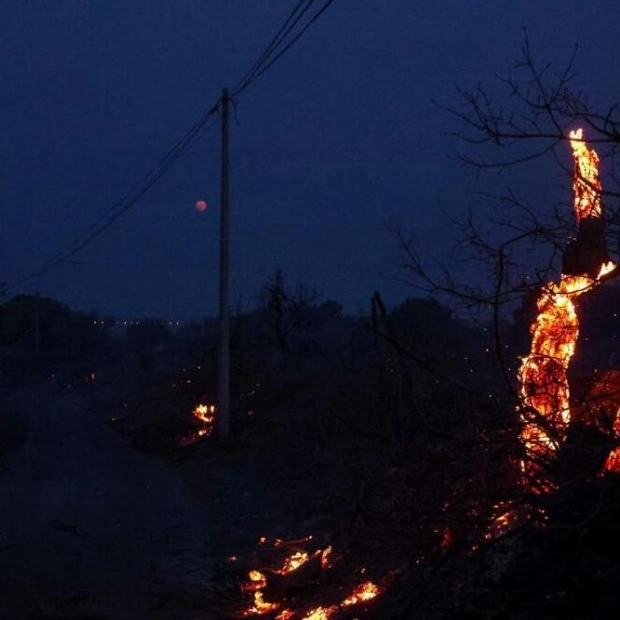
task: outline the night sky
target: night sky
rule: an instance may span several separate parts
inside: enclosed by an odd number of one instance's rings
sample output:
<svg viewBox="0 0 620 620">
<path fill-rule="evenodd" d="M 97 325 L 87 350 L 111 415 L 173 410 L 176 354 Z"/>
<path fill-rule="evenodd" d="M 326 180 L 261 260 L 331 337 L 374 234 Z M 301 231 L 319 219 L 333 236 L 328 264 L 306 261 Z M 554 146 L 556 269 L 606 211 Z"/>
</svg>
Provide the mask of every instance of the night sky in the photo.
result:
<svg viewBox="0 0 620 620">
<path fill-rule="evenodd" d="M 289 52 L 239 97 L 231 124 L 231 293 L 236 307 L 251 307 L 261 286 L 278 266 L 283 268 L 292 284 L 301 283 L 343 303 L 347 312 L 365 311 L 372 291 L 379 289 L 392 307 L 414 291 L 403 283 L 397 242 L 392 230 L 395 225 L 414 235 L 419 252 L 430 264 L 448 257 L 454 231 L 441 212 L 455 218 L 478 207 L 475 191 L 504 183 L 541 183 L 532 166 L 491 179 L 478 176 L 451 157 L 462 146 L 445 135 L 459 124 L 433 103 L 458 104 L 457 87 L 493 81 L 493 75 L 518 58 L 526 27 L 536 57 L 562 65 L 578 42 L 577 83 L 593 100 L 612 101 L 619 94 L 620 3 L 609 1 L 493 1 L 337 0 Z M 0 5 L 0 124 L 0 281 L 10 283 L 37 270 L 105 215 L 215 102 L 224 86 L 233 87 L 256 59 L 295 4 L 295 0 L 1 0 Z M 219 121 L 215 117 L 195 145 L 178 160 L 165 177 L 108 231 L 65 264 L 7 293 L 43 293 L 77 308 L 125 317 L 196 318 L 217 313 L 219 194 Z M 210 204 L 207 213 L 198 213 L 193 205 L 201 198 Z"/>
</svg>

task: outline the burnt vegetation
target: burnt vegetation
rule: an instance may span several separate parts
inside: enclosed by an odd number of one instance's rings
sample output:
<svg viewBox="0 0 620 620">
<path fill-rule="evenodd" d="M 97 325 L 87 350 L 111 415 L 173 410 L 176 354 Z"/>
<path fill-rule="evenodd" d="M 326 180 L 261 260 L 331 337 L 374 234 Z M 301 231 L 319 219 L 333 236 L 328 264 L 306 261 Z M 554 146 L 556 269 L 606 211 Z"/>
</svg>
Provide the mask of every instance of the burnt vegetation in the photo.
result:
<svg viewBox="0 0 620 620">
<path fill-rule="evenodd" d="M 447 295 L 463 309 L 484 308 L 490 313 L 497 361 L 502 369 L 506 397 L 524 410 L 515 384 L 514 353 L 527 354 L 529 338 L 522 326 L 530 325 L 537 311 L 535 301 L 546 282 L 558 281 L 560 274 L 595 274 L 606 259 L 618 263 L 618 192 L 617 159 L 620 117 L 616 102 L 601 109 L 577 88 L 576 53 L 561 69 L 537 61 L 526 39 L 520 59 L 490 85 L 459 90 L 459 104 L 444 107 L 458 122 L 453 134 L 461 148 L 461 161 L 481 173 L 501 172 L 509 177 L 514 168 L 535 161 L 547 174 L 560 172 L 567 188 L 574 185 L 567 159 L 572 129 L 583 128 L 586 139 L 601 157 L 603 218 L 576 225 L 571 207 L 564 202 L 549 204 L 537 193 L 529 197 L 522 187 L 480 196 L 480 208 L 489 207 L 484 217 L 469 216 L 460 226 L 462 241 L 458 249 L 461 257 L 478 264 L 489 275 L 480 286 L 458 284 L 448 268 L 442 278 L 427 270 L 408 238 L 399 235 L 406 261 L 420 288 L 426 292 Z M 576 305 L 581 329 L 575 355 L 568 369 L 571 422 L 565 434 L 535 418 L 558 447 L 553 459 L 527 453 L 513 442 L 510 460 L 533 464 L 534 478 L 510 485 L 504 477 L 499 485 L 520 508 L 519 517 L 501 536 L 495 536 L 463 565 L 461 575 L 471 576 L 455 617 L 568 618 L 606 618 L 615 616 L 619 581 L 617 537 L 619 483 L 617 471 L 605 466 L 609 454 L 618 447 L 618 380 L 616 347 L 618 322 L 616 270 Z M 513 426 L 508 433 L 513 439 L 518 430 Z"/>
<path fill-rule="evenodd" d="M 465 319 L 431 297 L 409 299 L 388 312 L 379 293 L 372 296 L 366 316 L 346 316 L 339 305 L 301 287 L 289 286 L 283 274 L 277 272 L 264 288 L 256 307 L 236 314 L 233 326 L 233 433 L 227 441 L 208 438 L 180 447 L 178 439 L 196 428 L 191 412 L 197 402 L 215 402 L 217 323 L 213 321 L 173 326 L 145 319 L 130 325 L 73 312 L 51 300 L 29 297 L 3 307 L 2 351 L 5 360 L 28 359 L 18 377 L 8 360 L 3 368 L 5 401 L 20 383 L 53 381 L 63 389 L 87 393 L 93 406 L 109 413 L 110 428 L 124 435 L 129 446 L 158 455 L 184 470 L 190 482 L 218 501 L 226 520 L 213 544 L 221 558 L 221 570 L 211 589 L 191 603 L 198 608 L 219 609 L 222 617 L 232 617 L 246 609 L 249 601 L 240 589 L 248 569 L 265 560 L 252 552 L 259 537 L 298 539 L 311 535 L 317 549 L 332 545 L 336 561 L 332 572 L 282 578 L 266 594 L 299 611 L 331 602 L 365 576 L 386 589 L 366 610 L 369 615 L 382 618 L 505 617 L 589 617 L 610 607 L 616 581 L 618 488 L 613 474 L 600 479 L 601 437 L 609 443 L 610 435 L 587 423 L 577 426 L 554 467 L 560 490 L 551 496 L 532 496 L 521 485 L 518 462 L 522 456 L 515 393 L 508 389 L 495 354 L 493 317 L 477 322 Z M 597 291 L 583 308 L 584 345 L 575 369 L 617 362 L 614 337 L 594 337 L 613 332 L 620 304 L 620 291 L 613 285 Z M 532 302 L 527 300 L 501 328 L 514 336 L 504 346 L 506 360 L 526 353 Z M 11 437 L 26 436 L 26 429 L 3 430 L 3 450 L 15 448 Z M 57 351 L 57 344 L 71 334 L 72 350 Z M 597 601 L 586 608 L 576 605 L 582 594 Z M 218 483 L 211 473 L 214 467 L 225 473 Z M 232 554 L 245 559 L 237 564 L 227 561 Z"/>
<path fill-rule="evenodd" d="M 2 350 L 6 360 L 27 359 L 18 378 L 8 360 L 4 372 L 6 399 L 20 383 L 52 382 L 64 390 L 86 392 L 93 406 L 109 412 L 110 427 L 125 436 L 129 446 L 156 454 L 183 468 L 196 486 L 208 486 L 231 518 L 215 544 L 222 557 L 221 578 L 196 606 L 220 606 L 223 617 L 246 605 L 239 588 L 243 575 L 225 559 L 232 554 L 248 554 L 260 536 L 291 538 L 312 535 L 318 546 L 333 545 L 339 562 L 328 576 L 316 575 L 300 589 L 297 579 L 283 580 L 288 586 L 277 596 L 298 609 L 327 602 L 364 575 L 391 588 L 368 611 L 384 617 L 436 617 L 459 610 L 476 577 L 475 568 L 499 506 L 517 502 L 519 491 L 510 452 L 517 449 L 515 413 L 510 396 L 505 393 L 492 353 L 492 325 L 464 320 L 433 299 L 411 298 L 388 313 L 378 293 L 373 296 L 367 316 L 345 316 L 337 302 L 323 300 L 301 287 L 289 287 L 282 274 L 276 274 L 264 289 L 257 307 L 235 316 L 233 335 L 233 435 L 225 442 L 209 438 L 181 448 L 176 440 L 193 429 L 192 409 L 196 402 L 214 401 L 217 329 L 214 320 L 174 327 L 145 319 L 126 326 L 91 315 L 77 314 L 49 299 L 26 298 L 3 307 Z M 208 472 L 215 461 L 235 478 L 215 487 Z M 71 335 L 72 351 L 57 351 L 57 344 Z M 5 428 L 6 444 L 15 446 Z M 37 344 L 37 330 L 47 335 Z"/>
<path fill-rule="evenodd" d="M 363 575 L 384 586 L 382 594 L 364 608 L 369 618 L 616 618 L 620 580 L 620 485 L 618 474 L 602 471 L 609 452 L 618 445 L 613 426 L 620 403 L 620 290 L 613 277 L 580 303 L 581 335 L 570 373 L 573 423 L 554 461 L 536 463 L 554 491 L 542 493 L 524 483 L 520 462 L 529 460 L 520 440 L 516 371 L 519 356 L 527 355 L 536 298 L 541 285 L 557 276 L 568 240 L 578 235 L 566 205 L 529 205 L 513 191 L 491 198 L 499 207 L 491 214 L 492 232 L 482 231 L 473 216 L 461 225 L 461 250 L 488 273 L 484 286 L 459 285 L 448 268 L 442 277 L 429 272 L 404 234 L 399 237 L 408 274 L 421 293 L 388 311 L 379 293 L 372 295 L 365 316 L 347 316 L 337 301 L 325 300 L 304 286 L 291 286 L 280 270 L 265 284 L 255 307 L 237 310 L 232 327 L 232 436 L 180 442 L 198 430 L 193 407 L 216 400 L 217 322 L 211 319 L 177 326 L 150 319 L 124 323 L 73 311 L 52 300 L 24 295 L 0 306 L 0 377 L 6 414 L 1 417 L 0 456 L 7 458 L 27 437 L 27 428 L 10 393 L 19 385 L 53 381 L 61 389 L 88 392 L 92 406 L 108 413 L 110 429 L 125 437 L 129 446 L 160 456 L 183 470 L 189 482 L 221 508 L 222 525 L 215 524 L 212 545 L 220 557 L 219 571 L 210 587 L 193 604 L 231 618 L 242 614 L 250 602 L 240 588 L 249 570 L 269 561 L 254 549 L 259 536 L 300 541 L 311 534 L 316 548 L 334 547 L 337 562 L 333 573 L 322 572 L 317 557 L 297 576 L 276 579 L 265 595 L 299 612 L 331 602 Z M 551 154 L 561 164 L 569 130 L 578 122 L 588 130 L 588 141 L 601 151 L 612 182 L 604 192 L 608 246 L 616 263 L 618 224 L 615 159 L 620 137 L 618 107 L 598 113 L 573 86 L 573 60 L 560 73 L 536 64 L 527 43 L 521 60 L 501 82 L 514 109 L 495 104 L 498 96 L 481 87 L 461 91 L 461 106 L 449 108 L 462 124 L 457 136 L 469 145 L 463 159 L 477 168 L 501 168 Z M 542 260 L 526 280 L 523 257 L 530 249 Z M 498 144 L 509 157 L 493 158 Z M 337 617 L 360 616 L 342 609 Z"/>
</svg>

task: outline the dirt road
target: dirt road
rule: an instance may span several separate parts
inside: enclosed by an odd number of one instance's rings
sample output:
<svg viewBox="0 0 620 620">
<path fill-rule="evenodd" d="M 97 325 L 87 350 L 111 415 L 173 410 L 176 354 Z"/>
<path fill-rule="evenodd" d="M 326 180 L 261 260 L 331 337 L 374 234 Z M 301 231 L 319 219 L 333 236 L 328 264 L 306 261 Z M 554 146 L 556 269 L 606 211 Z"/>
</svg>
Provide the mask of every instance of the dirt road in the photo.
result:
<svg viewBox="0 0 620 620">
<path fill-rule="evenodd" d="M 114 619 L 173 618 L 207 619 L 208 612 L 170 615 L 172 600 L 179 600 L 184 593 L 197 593 L 208 584 L 211 570 L 207 545 L 209 516 L 191 497 L 177 471 L 152 457 L 137 452 L 107 427 L 101 415 L 89 408 L 87 399 L 74 392 L 64 393 L 52 381 L 10 396 L 0 415 L 29 415 L 30 434 L 19 452 L 10 459 L 4 476 L 0 477 L 0 619 L 93 617 Z"/>
</svg>

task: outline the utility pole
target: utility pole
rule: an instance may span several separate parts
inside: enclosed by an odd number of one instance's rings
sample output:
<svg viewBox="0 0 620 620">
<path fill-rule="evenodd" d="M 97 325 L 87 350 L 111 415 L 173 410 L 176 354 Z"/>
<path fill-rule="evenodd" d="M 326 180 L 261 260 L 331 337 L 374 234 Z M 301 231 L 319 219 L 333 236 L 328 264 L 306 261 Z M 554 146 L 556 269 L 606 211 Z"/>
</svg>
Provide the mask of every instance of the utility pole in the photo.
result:
<svg viewBox="0 0 620 620">
<path fill-rule="evenodd" d="M 217 416 L 217 430 L 220 437 L 228 435 L 230 428 L 230 312 L 229 289 L 229 100 L 228 89 L 224 88 L 222 93 L 221 104 L 221 196 L 220 249 L 219 319 L 218 389 Z"/>
<path fill-rule="evenodd" d="M 40 298 L 38 289 L 34 300 L 34 334 L 35 356 L 38 362 L 41 358 L 41 325 L 40 302 Z"/>
</svg>

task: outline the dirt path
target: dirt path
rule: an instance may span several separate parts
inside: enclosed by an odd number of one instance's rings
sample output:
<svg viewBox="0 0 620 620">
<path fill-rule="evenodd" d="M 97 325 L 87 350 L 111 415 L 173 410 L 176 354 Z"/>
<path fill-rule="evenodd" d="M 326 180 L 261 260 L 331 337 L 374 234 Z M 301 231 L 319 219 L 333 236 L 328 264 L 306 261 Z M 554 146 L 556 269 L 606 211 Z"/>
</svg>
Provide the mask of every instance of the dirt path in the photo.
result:
<svg viewBox="0 0 620 620">
<path fill-rule="evenodd" d="M 208 584 L 211 570 L 207 548 L 209 515 L 191 497 L 177 471 L 153 458 L 132 450 L 124 440 L 107 428 L 96 412 L 88 408 L 86 399 L 75 393 L 64 394 L 51 382 L 12 396 L 1 415 L 12 415 L 20 407 L 30 417 L 30 434 L 22 449 L 10 459 L 5 475 L 0 480 L 0 618 L 77 618 L 83 616 L 114 619 L 171 618 L 207 619 L 206 613 L 172 614 L 165 600 L 179 599 L 179 592 L 195 593 Z"/>
</svg>

